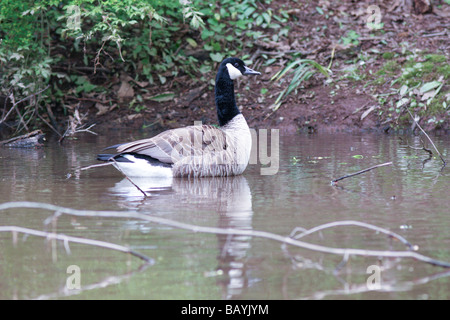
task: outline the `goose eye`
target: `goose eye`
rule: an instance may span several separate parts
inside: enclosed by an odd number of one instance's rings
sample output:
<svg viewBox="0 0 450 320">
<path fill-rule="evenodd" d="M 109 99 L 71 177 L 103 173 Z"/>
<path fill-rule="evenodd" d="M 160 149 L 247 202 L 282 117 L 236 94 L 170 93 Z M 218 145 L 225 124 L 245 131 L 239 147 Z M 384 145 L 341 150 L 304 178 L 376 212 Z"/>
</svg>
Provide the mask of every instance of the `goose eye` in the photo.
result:
<svg viewBox="0 0 450 320">
<path fill-rule="evenodd" d="M 237 68 L 239 67 L 239 64 L 237 62 L 233 65 Z"/>
</svg>

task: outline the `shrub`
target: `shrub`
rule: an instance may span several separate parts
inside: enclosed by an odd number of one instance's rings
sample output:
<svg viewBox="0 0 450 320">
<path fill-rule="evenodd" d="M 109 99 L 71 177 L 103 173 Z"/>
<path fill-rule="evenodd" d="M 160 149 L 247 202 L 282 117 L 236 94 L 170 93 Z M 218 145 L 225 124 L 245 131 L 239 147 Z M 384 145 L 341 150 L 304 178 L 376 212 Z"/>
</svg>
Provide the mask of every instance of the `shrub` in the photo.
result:
<svg viewBox="0 0 450 320">
<path fill-rule="evenodd" d="M 97 74 L 97 70 L 108 70 L 108 77 L 117 73 L 125 72 L 137 80 L 145 80 L 152 84 L 166 84 L 167 78 L 185 74 L 201 81 L 207 81 L 203 74 L 211 71 L 215 64 L 226 56 L 238 54 L 252 47 L 252 41 L 243 41 L 243 39 L 260 39 L 265 37 L 264 31 L 282 29 L 278 22 L 286 21 L 284 17 L 264 8 L 257 0 L 245 0 L 239 3 L 229 0 L 220 0 L 213 4 L 209 1 L 193 0 L 166 1 L 160 0 L 68 0 L 64 1 L 50 0 L 1 0 L 0 5 L 0 67 L 2 71 L 0 78 L 0 95 L 9 100 L 8 105 L 29 97 L 16 108 L 18 113 L 12 125 L 19 130 L 42 126 L 42 121 L 51 121 L 53 112 L 67 115 L 64 99 L 68 94 L 79 96 L 100 90 L 97 86 L 106 84 L 105 76 Z M 89 74 L 80 74 L 81 68 L 93 71 Z M 0 125 L 8 120 L 3 117 L 0 121 Z M 48 90 L 35 94 L 48 86 Z M 264 0 L 267 5 L 272 0 Z M 10 121 L 13 113 L 8 113 Z"/>
</svg>

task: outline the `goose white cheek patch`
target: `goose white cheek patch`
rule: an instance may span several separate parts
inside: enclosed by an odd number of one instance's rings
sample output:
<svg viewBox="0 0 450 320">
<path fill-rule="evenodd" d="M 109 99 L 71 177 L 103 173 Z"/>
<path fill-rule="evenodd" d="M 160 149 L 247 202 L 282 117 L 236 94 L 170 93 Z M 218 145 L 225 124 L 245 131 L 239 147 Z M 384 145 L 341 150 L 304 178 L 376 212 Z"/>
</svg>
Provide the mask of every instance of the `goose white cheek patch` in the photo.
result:
<svg viewBox="0 0 450 320">
<path fill-rule="evenodd" d="M 227 63 L 226 66 L 228 70 L 229 75 L 232 80 L 234 80 L 241 76 L 242 76 L 242 74 L 239 69 L 238 69 L 231 64 L 229 63 Z"/>
</svg>

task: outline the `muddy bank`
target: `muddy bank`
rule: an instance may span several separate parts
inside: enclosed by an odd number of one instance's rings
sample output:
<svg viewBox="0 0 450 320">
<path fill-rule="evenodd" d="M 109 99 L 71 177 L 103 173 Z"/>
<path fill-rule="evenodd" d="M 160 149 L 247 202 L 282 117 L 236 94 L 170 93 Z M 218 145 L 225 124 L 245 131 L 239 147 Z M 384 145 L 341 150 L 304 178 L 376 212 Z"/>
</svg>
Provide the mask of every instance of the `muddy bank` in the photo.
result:
<svg viewBox="0 0 450 320">
<path fill-rule="evenodd" d="M 367 1 L 354 2 L 320 1 L 313 4 L 300 4 L 288 12 L 292 16 L 289 35 L 284 39 L 276 42 L 255 41 L 254 51 L 249 53 L 253 62 L 252 66 L 263 73 L 261 77 L 241 79 L 236 86 L 237 102 L 252 128 L 278 128 L 284 132 L 359 131 L 392 131 L 413 128 L 413 122 L 402 110 L 392 110 L 396 103 L 395 95 L 403 83 L 397 80 L 405 69 L 407 61 L 424 61 L 426 53 L 442 54 L 448 65 L 449 45 L 448 25 L 449 6 L 444 3 L 435 2 L 431 8 L 423 12 L 416 10 L 413 3 L 394 1 L 377 4 L 381 11 L 381 29 L 374 30 L 367 27 Z M 111 85 L 114 102 L 112 106 L 107 108 L 97 100 L 82 100 L 81 112 L 86 114 L 90 123 L 97 123 L 97 128 L 126 127 L 162 129 L 190 125 L 197 121 L 205 123 L 216 123 L 213 89 L 213 85 L 200 83 L 186 77 L 174 78 L 166 86 L 142 87 L 129 79 L 125 81 L 115 78 L 116 83 Z M 315 60 L 324 66 L 329 66 L 332 72 L 330 79 L 317 74 L 286 98 L 278 110 L 273 111 L 272 106 L 275 100 L 288 83 L 271 81 L 271 77 L 287 63 L 293 51 L 304 53 L 301 57 Z M 444 133 L 448 131 L 448 110 L 427 114 L 425 105 L 419 121 L 426 130 Z M 448 69 L 443 69 L 442 74 L 432 74 L 429 78 L 444 82 L 439 93 L 449 93 Z M 144 97 L 145 107 L 137 112 L 129 106 L 138 92 Z M 387 63 L 396 63 L 399 71 L 380 80 L 380 75 Z M 162 93 L 169 93 L 161 102 L 145 98 L 158 96 Z M 277 62 L 270 65 L 266 64 L 268 58 L 278 58 Z M 281 8 L 286 5 L 282 0 L 273 4 Z M 393 96 L 388 101 L 384 96 Z"/>
</svg>

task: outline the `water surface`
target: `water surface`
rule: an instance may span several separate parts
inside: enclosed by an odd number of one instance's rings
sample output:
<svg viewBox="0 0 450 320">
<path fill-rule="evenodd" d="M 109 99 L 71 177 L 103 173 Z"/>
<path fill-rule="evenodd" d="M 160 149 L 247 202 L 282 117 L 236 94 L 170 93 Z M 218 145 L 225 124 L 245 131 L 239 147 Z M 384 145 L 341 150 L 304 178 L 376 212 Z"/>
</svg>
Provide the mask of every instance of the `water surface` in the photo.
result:
<svg viewBox="0 0 450 320">
<path fill-rule="evenodd" d="M 0 149 L 0 203 L 15 201 L 34 201 L 83 210 L 108 210 L 139 213 L 200 226 L 261 231 L 287 236 L 297 227 L 310 228 L 335 221 L 352 220 L 373 224 L 399 234 L 418 247 L 421 254 L 445 261 L 450 261 L 449 177 L 439 158 L 430 158 L 426 152 L 408 147 L 422 147 L 419 137 L 376 134 L 314 134 L 280 135 L 280 159 L 278 172 L 273 175 L 261 175 L 261 165 L 251 164 L 242 176 L 223 178 L 181 179 L 152 181 L 135 179 L 136 183 L 150 195 L 146 199 L 134 186 L 112 167 L 102 167 L 74 173 L 74 169 L 96 163 L 95 154 L 108 145 L 144 137 L 144 134 L 108 132 L 97 136 L 86 135 L 60 145 L 51 139 L 44 148 L 35 150 L 13 149 Z M 0 211 L 0 226 L 17 226 L 104 241 L 129 247 L 153 259 L 153 264 L 146 265 L 138 258 L 124 253 L 88 245 L 58 242 L 23 234 L 0 233 L 0 299 L 448 299 L 450 295 L 449 270 L 433 266 L 411 259 L 364 257 L 354 256 L 336 272 L 341 256 L 283 245 L 279 242 L 257 237 L 208 234 L 130 218 L 54 216 L 52 211 L 18 208 Z M 404 245 L 379 233 L 359 227 L 334 227 L 301 239 L 306 241 L 332 247 L 380 250 L 405 250 Z M 332 179 L 385 162 L 393 164 L 339 182 L 336 187 L 329 184 Z M 73 265 L 79 268 L 81 276 L 81 290 L 67 289 L 68 267 Z M 380 268 L 381 283 L 377 291 L 367 287 L 367 268 L 374 265 Z M 450 136 L 432 137 L 445 158 L 449 152 Z"/>
</svg>

